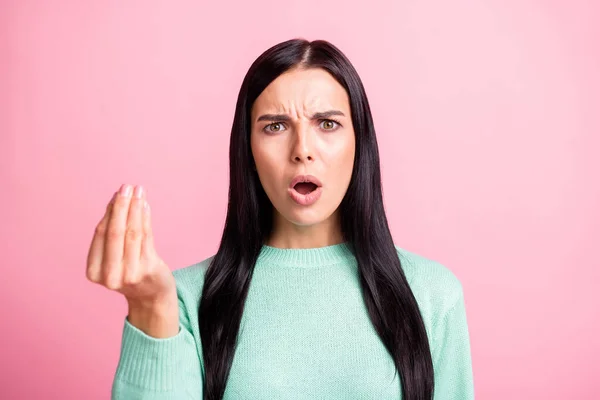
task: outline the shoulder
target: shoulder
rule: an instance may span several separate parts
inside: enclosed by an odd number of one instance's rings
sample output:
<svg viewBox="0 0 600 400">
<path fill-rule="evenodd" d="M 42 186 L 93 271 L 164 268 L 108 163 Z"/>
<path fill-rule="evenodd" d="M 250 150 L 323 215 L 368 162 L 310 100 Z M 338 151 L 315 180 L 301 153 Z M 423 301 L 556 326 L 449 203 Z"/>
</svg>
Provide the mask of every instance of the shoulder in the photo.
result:
<svg viewBox="0 0 600 400">
<path fill-rule="evenodd" d="M 459 279 L 449 268 L 437 261 L 409 251 L 395 245 L 404 273 L 423 314 L 433 319 L 437 316 L 444 314 L 462 300 L 463 296 L 463 288 Z"/>
<path fill-rule="evenodd" d="M 173 275 L 175 279 L 179 298 L 189 306 L 198 307 L 204 283 L 205 274 L 215 255 L 213 255 L 205 259 L 196 263 L 173 271 Z"/>
</svg>

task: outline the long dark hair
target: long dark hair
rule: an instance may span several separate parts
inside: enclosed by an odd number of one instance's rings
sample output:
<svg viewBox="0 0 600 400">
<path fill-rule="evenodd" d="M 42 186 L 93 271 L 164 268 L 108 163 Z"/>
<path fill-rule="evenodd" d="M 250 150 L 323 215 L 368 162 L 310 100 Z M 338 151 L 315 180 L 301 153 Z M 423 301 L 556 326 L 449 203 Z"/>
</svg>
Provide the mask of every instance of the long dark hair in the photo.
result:
<svg viewBox="0 0 600 400">
<path fill-rule="evenodd" d="M 281 74 L 294 67 L 322 68 L 332 75 L 345 89 L 349 96 L 353 126 L 355 131 L 355 160 L 351 179 L 347 192 L 340 205 L 342 234 L 357 259 L 364 300 L 371 320 L 378 334 L 394 361 L 401 380 L 403 399 L 408 400 L 430 400 L 433 395 L 433 366 L 428 339 L 419 308 L 404 274 L 388 225 L 383 203 L 378 149 L 371 112 L 363 85 L 354 67 L 340 50 L 328 42 L 294 39 L 275 45 L 257 58 L 245 76 L 238 97 L 231 134 L 229 155 L 230 177 L 229 199 L 226 220 L 219 249 L 206 272 L 199 312 L 200 330 L 205 369 L 204 400 L 222 400 L 233 359 L 243 310 L 255 264 L 261 249 L 271 231 L 273 208 L 258 179 L 250 146 L 250 113 L 254 102 L 264 89 Z"/>
</svg>

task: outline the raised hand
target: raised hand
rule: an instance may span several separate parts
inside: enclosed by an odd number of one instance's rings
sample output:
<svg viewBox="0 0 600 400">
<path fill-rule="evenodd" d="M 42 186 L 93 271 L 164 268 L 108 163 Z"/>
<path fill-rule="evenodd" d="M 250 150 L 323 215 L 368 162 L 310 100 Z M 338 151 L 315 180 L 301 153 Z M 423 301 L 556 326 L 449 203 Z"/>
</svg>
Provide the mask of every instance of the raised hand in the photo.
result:
<svg viewBox="0 0 600 400">
<path fill-rule="evenodd" d="M 89 280 L 124 295 L 129 307 L 128 319 L 130 323 L 150 335 L 156 337 L 167 337 L 175 335 L 179 331 L 178 318 L 178 309 L 175 280 L 168 266 L 158 255 L 154 246 L 149 207 L 143 187 L 125 184 L 113 196 L 102 219 L 97 225 L 88 254 L 86 275 Z"/>
</svg>

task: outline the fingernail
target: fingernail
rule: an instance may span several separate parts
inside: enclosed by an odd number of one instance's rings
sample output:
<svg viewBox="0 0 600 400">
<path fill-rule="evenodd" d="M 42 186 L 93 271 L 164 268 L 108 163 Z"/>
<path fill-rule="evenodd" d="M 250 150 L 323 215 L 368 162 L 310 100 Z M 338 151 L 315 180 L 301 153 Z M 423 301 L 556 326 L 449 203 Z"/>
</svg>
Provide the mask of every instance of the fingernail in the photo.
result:
<svg viewBox="0 0 600 400">
<path fill-rule="evenodd" d="M 130 197 L 132 192 L 132 190 L 131 186 L 127 184 L 123 184 L 120 190 L 121 195 L 125 196 L 126 197 Z"/>
<path fill-rule="evenodd" d="M 137 185 L 135 189 L 134 196 L 139 199 L 142 198 L 143 192 L 144 190 L 142 186 L 141 185 Z"/>
<path fill-rule="evenodd" d="M 148 202 L 146 201 L 144 204 L 144 210 L 148 212 L 150 212 L 150 207 Z"/>
</svg>

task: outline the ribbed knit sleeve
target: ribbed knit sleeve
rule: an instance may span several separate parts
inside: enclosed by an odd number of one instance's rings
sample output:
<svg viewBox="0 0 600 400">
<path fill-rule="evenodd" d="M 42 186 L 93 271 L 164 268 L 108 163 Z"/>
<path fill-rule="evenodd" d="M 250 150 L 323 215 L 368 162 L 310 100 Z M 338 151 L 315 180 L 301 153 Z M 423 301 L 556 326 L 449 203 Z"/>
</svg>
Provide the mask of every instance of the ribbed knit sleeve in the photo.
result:
<svg viewBox="0 0 600 400">
<path fill-rule="evenodd" d="M 470 400 L 474 399 L 473 377 L 469 336 L 464 299 L 461 287 L 459 296 L 452 307 L 448 310 L 434 329 L 437 345 L 432 354 L 435 374 L 435 400 Z"/>
<path fill-rule="evenodd" d="M 202 400 L 202 377 L 200 361 L 195 342 L 183 304 L 180 299 L 179 303 L 180 317 L 180 329 L 178 334 L 170 338 L 159 339 L 151 337 L 131 324 L 125 318 L 120 358 L 112 388 L 112 400 L 185 400 Z"/>
</svg>

